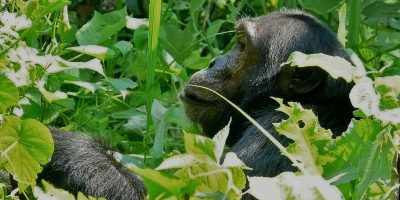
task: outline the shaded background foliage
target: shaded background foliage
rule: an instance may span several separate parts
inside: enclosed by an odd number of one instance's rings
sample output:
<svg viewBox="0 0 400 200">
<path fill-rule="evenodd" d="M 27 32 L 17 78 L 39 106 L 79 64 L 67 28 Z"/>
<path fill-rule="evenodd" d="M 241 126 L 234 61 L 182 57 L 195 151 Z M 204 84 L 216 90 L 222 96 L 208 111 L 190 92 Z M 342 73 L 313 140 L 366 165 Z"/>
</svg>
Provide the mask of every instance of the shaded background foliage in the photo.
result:
<svg viewBox="0 0 400 200">
<path fill-rule="evenodd" d="M 345 1 L 341 0 L 325 1 L 310 0 L 266 1 L 237 1 L 233 0 L 195 1 L 176 0 L 174 1 L 164 1 L 161 22 L 159 56 L 164 58 L 157 61 L 156 78 L 153 86 L 157 102 L 153 104 L 155 126 L 151 127 L 150 135 L 144 133 L 144 123 L 143 108 L 145 97 L 144 85 L 146 81 L 146 69 L 147 27 L 140 27 L 132 33 L 124 29 L 107 41 L 95 43 L 110 47 L 121 41 L 126 41 L 130 43 L 128 52 L 118 52 L 111 58 L 105 60 L 106 73 L 108 77 L 120 78 L 124 77 L 135 81 L 136 86 L 124 102 L 116 100 L 112 95 L 106 94 L 87 94 L 77 99 L 73 99 L 73 107 L 64 107 L 64 112 L 58 112 L 62 117 L 57 120 L 60 126 L 70 125 L 72 130 L 78 129 L 106 137 L 127 153 L 147 151 L 153 144 L 153 135 L 157 132 L 167 133 L 167 137 L 162 138 L 166 149 L 175 149 L 179 136 L 176 126 L 194 130 L 183 116 L 181 106 L 177 97 L 181 87 L 192 73 L 207 66 L 210 59 L 215 56 L 225 52 L 231 48 L 235 41 L 233 30 L 234 22 L 241 17 L 261 15 L 282 8 L 295 8 L 302 9 L 316 16 L 325 23 L 336 33 L 339 28 L 340 21 L 339 10 L 346 2 L 348 7 L 342 8 L 342 16 L 347 16 L 344 21 L 348 26 L 347 32 L 348 38 L 346 45 L 359 53 L 366 66 L 374 73 L 385 73 L 385 69 L 398 71 L 400 53 L 399 48 L 400 15 L 397 11 L 400 7 L 400 3 L 396 1 L 379 1 L 375 0 L 357 1 Z M 94 10 L 103 13 L 121 9 L 126 6 L 129 15 L 138 18 L 146 18 L 148 11 L 148 0 L 107 1 L 83 0 L 73 1 L 69 11 L 72 25 L 77 29 L 91 19 Z M 339 32 L 338 38 L 344 38 L 345 32 Z M 90 73 L 80 75 L 91 80 Z M 160 114 L 167 111 L 168 115 L 160 119 Z M 97 104 L 92 104 L 95 99 Z M 75 41 L 65 41 L 70 43 Z"/>
</svg>

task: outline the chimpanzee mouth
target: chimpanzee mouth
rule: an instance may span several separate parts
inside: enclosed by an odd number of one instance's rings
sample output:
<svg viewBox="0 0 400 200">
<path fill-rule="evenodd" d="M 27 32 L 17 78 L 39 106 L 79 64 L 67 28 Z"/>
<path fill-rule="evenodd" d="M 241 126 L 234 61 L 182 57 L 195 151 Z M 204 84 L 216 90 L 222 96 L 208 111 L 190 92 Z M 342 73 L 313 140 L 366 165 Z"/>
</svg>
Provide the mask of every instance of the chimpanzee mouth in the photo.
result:
<svg viewBox="0 0 400 200">
<path fill-rule="evenodd" d="M 183 92 L 179 94 L 181 100 L 186 103 L 190 103 L 205 104 L 215 103 L 217 101 L 214 99 L 210 99 L 198 96 L 198 95 L 188 92 Z"/>
<path fill-rule="evenodd" d="M 192 103 L 190 102 L 195 103 L 209 103 L 209 102 L 199 98 L 196 96 L 192 94 L 186 94 L 185 92 L 181 92 L 183 93 L 180 93 L 180 98 L 183 102 Z"/>
</svg>

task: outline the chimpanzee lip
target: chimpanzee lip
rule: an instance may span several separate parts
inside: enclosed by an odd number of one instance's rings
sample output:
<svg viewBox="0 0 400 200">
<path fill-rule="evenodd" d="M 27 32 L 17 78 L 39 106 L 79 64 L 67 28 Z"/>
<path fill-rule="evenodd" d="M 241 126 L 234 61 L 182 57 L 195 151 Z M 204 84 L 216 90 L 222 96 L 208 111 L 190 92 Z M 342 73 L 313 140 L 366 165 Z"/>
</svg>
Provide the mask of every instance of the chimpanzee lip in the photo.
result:
<svg viewBox="0 0 400 200">
<path fill-rule="evenodd" d="M 208 100 L 203 98 L 199 98 L 199 97 L 193 94 L 183 92 L 181 93 L 180 94 L 180 99 L 184 102 L 190 103 L 194 103 L 209 104 L 215 102 L 214 100 Z"/>
</svg>

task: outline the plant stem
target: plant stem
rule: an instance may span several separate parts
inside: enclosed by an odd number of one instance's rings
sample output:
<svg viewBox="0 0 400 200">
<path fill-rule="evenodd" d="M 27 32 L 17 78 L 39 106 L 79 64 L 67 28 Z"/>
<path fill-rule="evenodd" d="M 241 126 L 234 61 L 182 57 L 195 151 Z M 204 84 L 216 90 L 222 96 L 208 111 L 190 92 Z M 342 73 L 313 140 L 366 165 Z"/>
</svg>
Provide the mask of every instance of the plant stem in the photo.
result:
<svg viewBox="0 0 400 200">
<path fill-rule="evenodd" d="M 155 70 L 157 62 L 156 63 L 157 55 L 157 51 L 159 34 L 160 26 L 161 10 L 162 0 L 150 0 L 149 11 L 149 34 L 148 41 L 147 62 L 147 66 L 146 89 L 147 96 L 146 101 L 146 115 L 147 119 L 146 126 L 146 134 L 144 138 L 144 148 L 147 148 L 147 139 L 150 135 L 150 130 L 152 123 L 152 112 L 153 94 L 152 90 L 155 77 Z"/>
<path fill-rule="evenodd" d="M 349 20 L 348 37 L 347 46 L 351 48 L 356 52 L 358 52 L 360 34 L 361 14 L 361 0 L 347 0 L 347 4 L 349 8 Z"/>
</svg>

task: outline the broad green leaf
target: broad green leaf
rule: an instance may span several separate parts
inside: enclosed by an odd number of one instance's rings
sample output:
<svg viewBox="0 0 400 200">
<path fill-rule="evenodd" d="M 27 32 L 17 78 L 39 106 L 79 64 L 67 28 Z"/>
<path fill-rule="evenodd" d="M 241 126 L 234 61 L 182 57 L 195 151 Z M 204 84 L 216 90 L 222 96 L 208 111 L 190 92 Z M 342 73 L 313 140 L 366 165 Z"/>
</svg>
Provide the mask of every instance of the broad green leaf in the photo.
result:
<svg viewBox="0 0 400 200">
<path fill-rule="evenodd" d="M 112 46 L 119 50 L 122 54 L 123 56 L 128 55 L 128 53 L 132 51 L 133 47 L 133 46 L 130 42 L 124 41 L 119 41 Z"/>
<path fill-rule="evenodd" d="M 209 54 L 206 56 L 202 57 L 201 55 L 201 51 L 199 50 L 193 50 L 192 52 L 191 50 L 191 55 L 187 57 L 184 61 L 182 65 L 190 69 L 199 70 L 204 68 L 208 66 L 209 63 L 212 58 L 210 54 Z"/>
<path fill-rule="evenodd" d="M 54 144 L 49 129 L 37 121 L 32 119 L 22 120 L 14 116 L 9 116 L 4 118 L 4 121 L 0 130 L 0 149 L 1 155 L 0 160 L 5 163 L 5 168 L 9 173 L 13 175 L 14 179 L 18 181 L 21 189 L 25 189 L 29 185 L 35 185 L 35 182 L 37 175 L 42 169 L 40 165 L 43 165 L 50 161 L 54 148 Z"/>
<path fill-rule="evenodd" d="M 126 78 L 117 79 L 111 78 L 109 78 L 105 80 L 113 87 L 118 90 L 123 90 L 132 89 L 138 86 L 138 84 L 130 79 Z"/>
<path fill-rule="evenodd" d="M 160 36 L 161 36 L 160 41 L 162 45 L 169 54 L 171 54 L 174 59 L 178 64 L 182 64 L 186 59 L 190 58 L 191 53 L 195 48 L 196 41 L 195 32 L 192 26 L 188 25 L 182 30 L 178 22 L 172 21 L 162 25 Z"/>
<path fill-rule="evenodd" d="M 18 103 L 19 93 L 17 88 L 14 84 L 14 83 L 4 76 L 5 75 L 0 74 L 0 113 L 2 113 L 9 107 L 18 105 Z"/>
<path fill-rule="evenodd" d="M 397 47 L 400 43 L 399 31 L 394 30 L 387 28 L 380 28 L 378 31 L 378 32 L 376 40 L 376 45 L 383 51 L 389 50 Z"/>
<path fill-rule="evenodd" d="M 37 186 L 35 187 L 33 193 L 35 197 L 38 200 L 61 199 L 64 200 L 75 200 L 75 199 L 74 195 L 62 189 L 58 189 L 53 186 L 47 182 L 43 180 L 42 181 L 43 189 Z"/>
<path fill-rule="evenodd" d="M 385 127 L 378 121 L 370 119 L 363 119 L 358 121 L 354 120 L 351 123 L 348 130 L 342 136 L 338 137 L 330 144 L 326 150 L 331 156 L 337 158 L 333 162 L 327 163 L 324 167 L 324 177 L 331 178 L 340 174 L 344 174 L 334 184 L 342 184 L 352 182 L 355 192 L 353 195 L 355 199 L 361 199 L 369 185 L 380 179 L 390 179 L 392 166 L 392 160 L 394 157 L 394 150 L 390 140 L 387 135 L 391 131 L 390 127 Z"/>
<path fill-rule="evenodd" d="M 80 192 L 78 193 L 77 198 L 72 194 L 65 190 L 56 188 L 47 182 L 43 180 L 42 181 L 43 188 L 38 187 L 34 187 L 33 192 L 34 195 L 37 200 L 76 200 L 95 200 L 97 199 L 91 196 L 87 197 Z M 106 200 L 103 198 L 97 198 L 99 200 Z"/>
<path fill-rule="evenodd" d="M 263 200 L 285 200 L 289 199 L 298 200 L 339 200 L 343 199 L 341 192 L 338 189 L 320 176 L 316 175 L 297 175 L 291 172 L 284 172 L 279 175 L 275 177 L 271 178 L 265 177 L 248 177 L 249 183 L 249 193 L 258 199 Z"/>
<path fill-rule="evenodd" d="M 122 9 L 108 13 L 102 14 L 95 12 L 94 17 L 87 23 L 80 28 L 76 34 L 76 37 L 78 41 L 79 45 L 89 45 L 94 44 L 92 45 L 100 44 L 108 39 L 126 26 L 126 19 L 127 13 L 126 8 Z"/>
<path fill-rule="evenodd" d="M 283 112 L 290 117 L 286 120 L 281 121 L 283 122 L 273 124 L 275 128 L 279 133 L 284 135 L 294 141 L 286 149 L 301 162 L 308 173 L 315 175 L 321 175 L 323 170 L 322 166 L 330 160 L 333 159 L 320 153 L 325 144 L 332 140 L 332 132 L 321 127 L 316 116 L 311 110 L 305 109 L 298 103 L 289 102 L 289 107 L 284 104 L 282 99 L 276 99 L 281 106 L 276 110 Z"/>
<path fill-rule="evenodd" d="M 316 66 L 321 68 L 330 74 L 333 78 L 337 79 L 338 78 L 342 78 L 348 82 L 351 82 L 353 79 L 353 77 L 359 75 L 358 68 L 354 67 L 351 63 L 340 57 L 335 56 L 331 56 L 323 54 L 309 54 L 309 55 L 299 52 L 293 52 L 289 57 L 287 62 L 281 64 L 282 67 L 287 65 L 301 67 L 309 67 Z"/>
<path fill-rule="evenodd" d="M 142 114 L 135 114 L 135 115 L 130 117 L 128 120 L 123 126 L 126 131 L 131 131 L 140 135 L 143 133 L 146 127 L 146 116 Z"/>
<path fill-rule="evenodd" d="M 185 149 L 188 153 L 193 154 L 193 155 L 202 157 L 205 156 L 210 158 L 215 161 L 217 161 L 217 158 L 215 157 L 214 150 L 215 146 L 214 141 L 206 137 L 198 135 L 187 133 L 185 131 L 184 135 Z"/>
<path fill-rule="evenodd" d="M 194 191 L 194 187 L 198 184 L 190 180 L 186 180 L 182 178 L 150 169 L 143 169 L 131 164 L 128 164 L 128 168 L 137 174 L 144 178 L 148 191 L 150 199 L 154 199 L 160 196 L 164 198 L 171 197 L 171 196 L 180 197 L 193 195 Z"/>
<path fill-rule="evenodd" d="M 188 154 L 180 154 L 182 155 L 177 155 L 169 158 L 163 161 L 156 169 L 157 170 L 161 170 L 179 168 L 183 168 L 195 164 L 197 159 L 194 155 Z"/>
<path fill-rule="evenodd" d="M 189 167 L 184 168 L 178 171 L 175 175 L 185 180 L 193 180 L 199 184 L 196 188 L 196 193 L 205 194 L 207 195 L 217 193 L 225 194 L 229 199 L 238 199 L 242 196 L 241 190 L 245 188 L 246 180 L 245 175 L 241 167 L 232 168 L 222 167 L 216 162 L 202 162 L 204 163 L 194 164 Z"/>
</svg>

